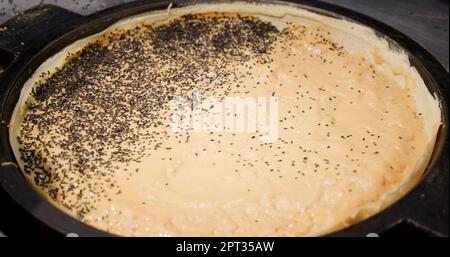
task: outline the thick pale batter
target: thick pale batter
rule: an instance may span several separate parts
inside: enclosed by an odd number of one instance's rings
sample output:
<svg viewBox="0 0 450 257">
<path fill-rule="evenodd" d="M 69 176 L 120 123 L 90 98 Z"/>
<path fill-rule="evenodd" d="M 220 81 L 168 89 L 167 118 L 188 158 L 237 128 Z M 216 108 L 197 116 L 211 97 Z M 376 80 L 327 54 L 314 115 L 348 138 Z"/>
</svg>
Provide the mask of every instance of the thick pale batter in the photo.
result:
<svg viewBox="0 0 450 257">
<path fill-rule="evenodd" d="M 324 17 L 293 7 L 236 3 L 188 7 L 139 16 L 118 24 L 105 32 L 74 44 L 45 63 L 25 86 L 11 125 L 11 141 L 20 166 L 33 185 L 58 207 L 87 223 L 100 229 L 124 236 L 265 235 L 321 235 L 360 221 L 382 209 L 403 194 L 427 164 L 440 120 L 439 106 L 429 93 L 415 70 L 410 68 L 405 54 L 393 51 L 370 30 L 352 23 Z M 205 97 L 277 97 L 279 105 L 278 118 L 278 140 L 264 144 L 258 139 L 261 133 L 203 132 L 175 132 L 171 130 L 169 101 L 178 96 L 191 97 L 195 89 L 200 89 Z"/>
</svg>

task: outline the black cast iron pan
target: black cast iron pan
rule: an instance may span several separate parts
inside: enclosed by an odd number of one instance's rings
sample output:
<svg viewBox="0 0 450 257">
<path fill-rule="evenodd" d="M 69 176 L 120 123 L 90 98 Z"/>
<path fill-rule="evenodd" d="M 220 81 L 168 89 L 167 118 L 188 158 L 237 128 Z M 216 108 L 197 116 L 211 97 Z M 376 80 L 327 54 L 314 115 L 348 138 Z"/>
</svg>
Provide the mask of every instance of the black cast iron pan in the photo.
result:
<svg viewBox="0 0 450 257">
<path fill-rule="evenodd" d="M 418 44 L 393 28 L 364 15 L 337 6 L 316 1 L 294 0 L 289 4 L 297 4 L 301 7 L 326 15 L 355 21 L 375 29 L 379 35 L 388 39 L 394 46 L 404 49 L 409 55 L 410 60 L 420 73 L 429 89 L 441 101 L 444 124 L 439 131 L 433 155 L 424 176 L 416 187 L 399 201 L 378 214 L 360 223 L 330 235 L 333 236 L 364 236 L 370 233 L 376 233 L 387 236 L 396 235 L 449 236 L 449 165 L 448 114 L 447 109 L 449 74 L 435 58 Z M 0 33 L 0 115 L 2 122 L 0 126 L 0 163 L 16 162 L 10 146 L 7 125 L 24 83 L 41 63 L 75 41 L 101 31 L 122 18 L 148 11 L 167 8 L 169 1 L 138 1 L 114 7 L 88 16 L 82 16 L 52 5 L 41 5 L 15 17 L 4 24 L 8 29 Z M 70 217 L 46 201 L 28 185 L 21 173 L 14 165 L 0 166 L 0 229 L 8 235 L 65 235 L 69 233 L 76 233 L 81 236 L 112 236 Z M 193 1 L 172 1 L 174 7 L 185 5 Z"/>
</svg>

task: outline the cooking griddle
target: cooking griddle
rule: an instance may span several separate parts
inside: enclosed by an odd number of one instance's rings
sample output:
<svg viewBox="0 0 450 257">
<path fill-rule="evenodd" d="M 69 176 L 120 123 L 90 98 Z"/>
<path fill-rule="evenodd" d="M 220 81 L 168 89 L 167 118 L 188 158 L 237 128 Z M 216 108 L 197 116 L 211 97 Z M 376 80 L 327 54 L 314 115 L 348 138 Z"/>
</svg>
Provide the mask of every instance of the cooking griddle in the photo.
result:
<svg viewBox="0 0 450 257">
<path fill-rule="evenodd" d="M 391 27 L 364 15 L 335 5 L 315 1 L 297 0 L 287 2 L 320 14 L 358 22 L 374 29 L 380 37 L 386 38 L 394 47 L 402 48 L 409 56 L 411 64 L 418 70 L 430 91 L 441 100 L 444 125 L 439 131 L 435 148 L 429 165 L 421 180 L 415 188 L 396 203 L 371 218 L 330 235 L 331 236 L 365 236 L 373 232 L 383 236 L 449 236 L 449 166 L 448 113 L 447 108 L 449 75 L 445 68 L 428 52 L 417 43 Z M 0 114 L 2 122 L 0 126 L 0 163 L 16 163 L 9 142 L 8 124 L 22 87 L 41 63 L 70 44 L 80 39 L 102 31 L 117 21 L 132 15 L 154 10 L 166 9 L 170 1 L 157 1 L 151 2 L 137 1 L 113 7 L 87 16 L 83 16 L 53 5 L 40 5 L 17 16 L 4 24 L 8 29 L 0 33 Z M 113 236 L 89 226 L 69 216 L 52 205 L 32 189 L 16 166 L 9 164 L 0 167 L 0 202 L 2 209 L 0 216 L 0 229 L 9 235 L 66 235 L 70 233 L 76 233 L 81 236 Z M 171 1 L 174 7 L 188 5 L 191 1 Z"/>
</svg>

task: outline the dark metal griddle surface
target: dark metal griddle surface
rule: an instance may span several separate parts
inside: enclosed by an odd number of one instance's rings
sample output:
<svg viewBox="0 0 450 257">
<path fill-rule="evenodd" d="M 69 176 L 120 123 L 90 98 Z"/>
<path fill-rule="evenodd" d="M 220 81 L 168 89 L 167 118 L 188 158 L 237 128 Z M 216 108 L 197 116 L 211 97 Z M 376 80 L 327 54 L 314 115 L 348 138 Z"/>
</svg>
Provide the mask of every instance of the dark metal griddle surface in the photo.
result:
<svg viewBox="0 0 450 257">
<path fill-rule="evenodd" d="M 449 1 L 447 0 L 381 0 L 376 1 L 364 0 L 321 0 L 323 1 L 344 7 L 361 13 L 370 16 L 387 24 L 402 32 L 420 44 L 435 56 L 443 65 L 448 71 L 449 65 L 449 47 L 448 40 L 449 34 L 448 30 L 449 24 Z M 60 0 L 0 0 L 0 24 L 23 11 L 42 3 L 57 5 L 64 8 L 84 15 L 91 14 L 97 11 L 123 3 L 130 2 L 130 0 L 70 0 L 66 1 Z M 0 25 L 0 33 L 8 29 L 7 27 Z M 0 236 L 4 235 L 0 230 Z"/>
</svg>

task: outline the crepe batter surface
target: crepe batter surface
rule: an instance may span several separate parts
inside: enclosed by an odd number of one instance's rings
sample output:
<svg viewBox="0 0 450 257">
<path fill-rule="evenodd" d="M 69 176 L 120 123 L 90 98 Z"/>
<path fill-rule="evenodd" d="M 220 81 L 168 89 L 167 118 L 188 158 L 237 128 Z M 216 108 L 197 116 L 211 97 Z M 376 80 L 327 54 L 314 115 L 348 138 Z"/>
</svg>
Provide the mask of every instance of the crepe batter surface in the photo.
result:
<svg viewBox="0 0 450 257">
<path fill-rule="evenodd" d="M 102 36 L 78 52 L 69 54 L 66 64 L 48 78 L 36 83 L 25 103 L 26 109 L 16 137 L 20 154 L 20 165 L 26 176 L 51 202 L 71 215 L 99 229 L 123 236 L 288 235 L 320 235 L 357 222 L 379 210 L 386 195 L 400 187 L 414 172 L 430 142 L 424 132 L 421 116 L 409 89 L 401 86 L 391 74 L 376 68 L 377 60 L 365 53 L 350 52 L 336 40 L 325 25 L 316 24 L 308 26 L 287 22 L 282 30 L 269 22 L 247 13 L 214 13 L 210 12 L 179 17 L 158 25 L 138 25 L 131 29 L 117 29 Z M 204 97 L 213 96 L 222 99 L 227 96 L 277 96 L 279 104 L 278 141 L 264 144 L 258 139 L 261 133 L 200 132 L 173 132 L 170 127 L 170 100 L 178 96 L 192 97 L 193 89 L 201 90 Z"/>
</svg>

